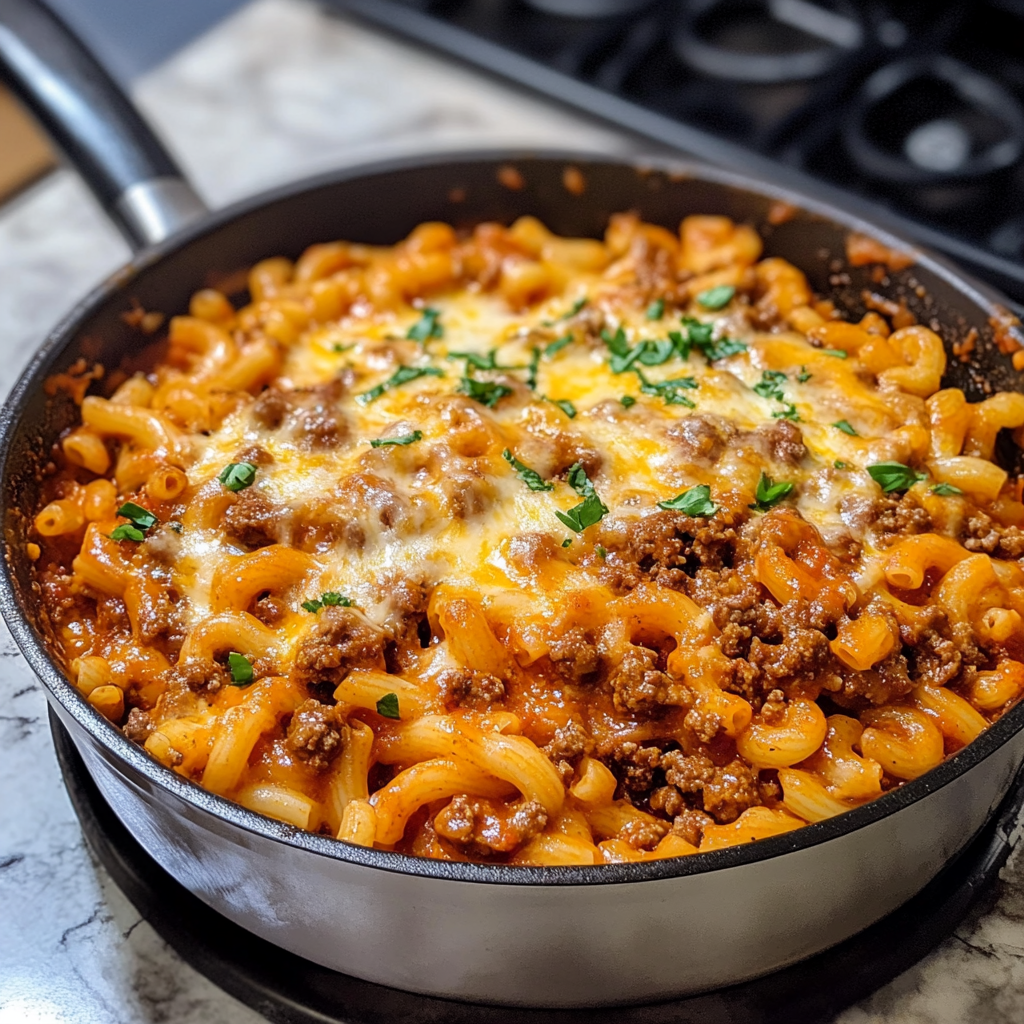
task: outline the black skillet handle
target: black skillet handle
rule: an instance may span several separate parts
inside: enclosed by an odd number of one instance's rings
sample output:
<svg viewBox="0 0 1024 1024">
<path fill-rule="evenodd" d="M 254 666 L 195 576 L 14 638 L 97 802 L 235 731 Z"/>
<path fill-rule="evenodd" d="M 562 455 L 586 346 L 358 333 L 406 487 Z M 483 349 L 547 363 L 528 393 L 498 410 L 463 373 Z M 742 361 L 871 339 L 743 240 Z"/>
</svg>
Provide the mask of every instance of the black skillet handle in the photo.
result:
<svg viewBox="0 0 1024 1024">
<path fill-rule="evenodd" d="M 204 213 L 206 209 L 160 141 L 114 81 L 64 22 L 37 0 L 0 0 L 0 78 L 24 103 L 77 170 L 135 250 L 159 242 Z"/>
</svg>

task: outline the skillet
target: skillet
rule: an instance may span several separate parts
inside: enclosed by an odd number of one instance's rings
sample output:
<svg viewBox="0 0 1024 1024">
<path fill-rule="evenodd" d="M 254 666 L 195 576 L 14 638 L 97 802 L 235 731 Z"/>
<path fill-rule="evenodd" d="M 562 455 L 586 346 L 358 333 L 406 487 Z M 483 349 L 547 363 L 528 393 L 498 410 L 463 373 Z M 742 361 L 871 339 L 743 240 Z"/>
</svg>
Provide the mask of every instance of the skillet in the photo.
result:
<svg viewBox="0 0 1024 1024">
<path fill-rule="evenodd" d="M 635 209 L 646 219 L 673 228 L 689 213 L 718 213 L 756 225 L 765 237 L 765 254 L 782 256 L 806 271 L 814 289 L 854 317 L 864 312 L 863 290 L 905 302 L 922 323 L 938 325 L 948 346 L 978 331 L 970 364 L 951 359 L 945 386 L 961 386 L 972 400 L 998 389 L 1019 389 L 1019 377 L 994 342 L 1006 314 L 998 294 L 907 242 L 815 199 L 699 165 L 663 162 L 639 167 L 579 154 L 502 152 L 405 160 L 324 175 L 208 215 L 159 141 L 69 30 L 35 0 L 0 0 L 0 71 L 58 142 L 137 251 L 133 261 L 75 308 L 44 342 L 0 411 L 0 471 L 5 557 L 0 577 L 0 609 L 108 804 L 149 854 L 176 879 L 218 912 L 270 942 L 335 970 L 394 987 L 449 998 L 516 1005 L 579 1006 L 645 1002 L 715 988 L 772 971 L 840 942 L 907 901 L 969 843 L 1001 801 L 1024 757 L 1024 702 L 970 745 L 930 773 L 850 813 L 757 843 L 675 860 L 591 867 L 516 868 L 426 860 L 352 846 L 272 821 L 205 791 L 154 762 L 81 699 L 50 652 L 23 539 L 39 495 L 39 471 L 60 432 L 75 420 L 76 408 L 67 397 L 46 395 L 44 380 L 83 359 L 113 368 L 138 352 L 145 339 L 122 318 L 134 306 L 171 313 L 184 309 L 194 289 L 229 279 L 267 255 L 296 256 L 312 242 L 340 238 L 390 245 L 423 220 L 445 220 L 460 226 L 533 214 L 559 234 L 599 236 L 612 212 Z M 916 264 L 875 283 L 869 269 L 844 266 L 845 241 L 851 230 L 870 234 L 895 250 L 915 253 Z M 567 165 L 581 170 L 587 189 L 578 196 L 562 186 Z M 525 187 L 508 189 L 508 166 L 516 167 Z M 781 202 L 792 215 L 781 224 L 772 212 Z"/>
</svg>

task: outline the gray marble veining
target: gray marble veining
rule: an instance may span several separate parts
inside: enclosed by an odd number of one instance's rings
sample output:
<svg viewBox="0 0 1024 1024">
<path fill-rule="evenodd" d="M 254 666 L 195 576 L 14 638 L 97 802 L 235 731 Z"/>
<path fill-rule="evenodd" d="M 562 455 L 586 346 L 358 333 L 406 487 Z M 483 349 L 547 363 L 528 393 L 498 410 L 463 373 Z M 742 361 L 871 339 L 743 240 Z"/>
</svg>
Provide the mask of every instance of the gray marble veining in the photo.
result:
<svg viewBox="0 0 1024 1024">
<path fill-rule="evenodd" d="M 334 167 L 415 151 L 520 144 L 634 153 L 634 141 L 340 19 L 331 19 L 303 0 L 259 0 L 140 83 L 135 98 L 167 139 L 211 205 L 222 205 L 261 188 Z M 0 625 L 0 1024 L 255 1024 L 261 1019 L 183 963 L 142 919 L 86 851 L 53 757 L 42 690 Z M 0 213 L 0 392 L 5 394 L 47 330 L 90 288 L 127 258 L 127 249 L 74 176 L 65 170 L 49 178 Z M 929 957 L 871 998 L 842 1014 L 836 1024 L 1008 1024 L 1024 1020 L 1024 857 L 1017 856 L 961 928 Z"/>
</svg>

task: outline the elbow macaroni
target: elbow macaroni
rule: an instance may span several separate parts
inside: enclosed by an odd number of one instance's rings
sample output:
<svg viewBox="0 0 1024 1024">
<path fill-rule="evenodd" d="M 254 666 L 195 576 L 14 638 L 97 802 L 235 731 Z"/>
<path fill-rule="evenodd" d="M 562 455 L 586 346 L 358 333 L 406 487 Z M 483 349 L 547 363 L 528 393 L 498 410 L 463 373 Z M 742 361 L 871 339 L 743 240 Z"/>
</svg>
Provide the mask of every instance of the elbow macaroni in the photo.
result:
<svg viewBox="0 0 1024 1024">
<path fill-rule="evenodd" d="M 784 259 L 765 257 L 755 228 L 715 216 L 687 216 L 676 233 L 626 214 L 613 216 L 604 240 L 559 238 L 533 217 L 460 234 L 446 224 L 425 224 L 391 248 L 340 242 L 313 246 L 296 261 L 268 258 L 248 271 L 248 306 L 206 287 L 169 323 L 161 362 L 81 401 L 81 422 L 66 432 L 27 538 L 57 647 L 82 698 L 169 768 L 256 812 L 351 843 L 424 856 L 526 865 L 625 863 L 688 855 L 770 837 L 848 811 L 928 771 L 974 739 L 1024 692 L 1024 510 L 1019 483 L 993 461 L 1000 430 L 1024 437 L 1024 397 L 1006 392 L 972 404 L 958 388 L 940 388 L 947 356 L 935 330 L 872 312 L 849 323 Z"/>
</svg>

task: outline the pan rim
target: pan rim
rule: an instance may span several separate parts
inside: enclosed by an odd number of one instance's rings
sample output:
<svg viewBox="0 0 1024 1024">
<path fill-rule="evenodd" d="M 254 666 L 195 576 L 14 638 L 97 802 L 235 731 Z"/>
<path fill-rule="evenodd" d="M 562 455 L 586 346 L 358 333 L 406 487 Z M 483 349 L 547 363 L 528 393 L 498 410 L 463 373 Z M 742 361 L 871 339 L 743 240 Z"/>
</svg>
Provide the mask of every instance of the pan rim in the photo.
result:
<svg viewBox="0 0 1024 1024">
<path fill-rule="evenodd" d="M 52 700 L 82 729 L 133 786 L 139 785 L 132 775 L 140 776 L 157 794 L 165 793 L 187 807 L 174 809 L 177 815 L 191 809 L 254 836 L 332 860 L 395 874 L 480 885 L 522 885 L 547 888 L 665 881 L 731 869 L 816 847 L 873 825 L 917 803 L 960 778 L 1006 744 L 1024 725 L 1024 702 L 1020 702 L 970 744 L 927 773 L 850 812 L 778 836 L 693 856 L 627 864 L 533 867 L 439 861 L 361 847 L 275 821 L 210 792 L 154 760 L 85 702 L 65 677 L 21 607 L 6 551 L 0 576 L 0 610 L 22 654 Z M 954 266 L 949 260 L 866 219 L 829 203 L 753 176 L 734 173 L 697 161 L 642 154 L 631 158 L 571 150 L 493 148 L 403 156 L 323 173 L 246 197 L 203 218 L 158 245 L 140 253 L 76 304 L 47 335 L 10 391 L 0 413 L 0 487 L 7 487 L 11 445 L 27 402 L 66 347 L 74 343 L 82 323 L 141 272 L 236 219 L 307 192 L 356 179 L 454 164 L 511 164 L 537 161 L 623 167 L 641 174 L 657 173 L 725 185 L 788 204 L 852 232 L 866 233 L 894 249 L 909 254 L 971 302 L 995 316 L 1007 301 L 993 288 Z M 963 836 L 957 849 L 972 838 Z"/>
</svg>

